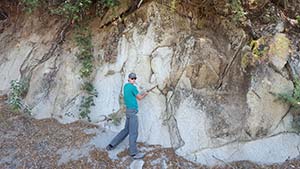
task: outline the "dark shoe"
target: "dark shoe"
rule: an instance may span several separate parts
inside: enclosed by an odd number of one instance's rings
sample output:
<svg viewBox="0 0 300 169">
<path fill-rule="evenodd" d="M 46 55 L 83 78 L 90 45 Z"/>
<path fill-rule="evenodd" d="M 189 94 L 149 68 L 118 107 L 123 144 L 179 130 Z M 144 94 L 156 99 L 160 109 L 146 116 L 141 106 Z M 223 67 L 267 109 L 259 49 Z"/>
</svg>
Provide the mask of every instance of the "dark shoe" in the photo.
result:
<svg viewBox="0 0 300 169">
<path fill-rule="evenodd" d="M 140 159 L 144 158 L 145 154 L 141 153 L 136 153 L 138 154 L 132 155 L 133 160 L 134 159 Z"/>
<path fill-rule="evenodd" d="M 106 148 L 107 151 L 110 151 L 114 149 L 114 148 L 110 143 Z"/>
</svg>

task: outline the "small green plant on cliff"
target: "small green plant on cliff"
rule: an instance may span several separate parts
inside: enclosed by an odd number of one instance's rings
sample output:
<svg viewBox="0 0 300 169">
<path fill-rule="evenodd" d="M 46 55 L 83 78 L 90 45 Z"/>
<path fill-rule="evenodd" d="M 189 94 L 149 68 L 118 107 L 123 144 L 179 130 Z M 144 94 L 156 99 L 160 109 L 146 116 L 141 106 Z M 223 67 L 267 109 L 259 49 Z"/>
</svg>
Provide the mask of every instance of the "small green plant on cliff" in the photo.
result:
<svg viewBox="0 0 300 169">
<path fill-rule="evenodd" d="M 81 100 L 80 109 L 79 107 L 80 114 L 79 114 L 81 119 L 86 119 L 90 122 L 91 120 L 89 115 L 91 111 L 90 112 L 90 107 L 95 105 L 94 103 L 93 96 L 89 96 L 91 95 L 87 96 L 83 96 Z"/>
<path fill-rule="evenodd" d="M 97 97 L 97 92 L 93 85 L 89 82 L 90 78 L 91 75 L 94 69 L 93 61 L 94 59 L 93 53 L 92 36 L 90 30 L 85 27 L 78 25 L 76 27 L 75 34 L 74 38 L 79 51 L 76 54 L 77 59 L 81 62 L 80 75 L 83 79 L 86 82 L 82 85 L 81 89 L 85 93 L 82 99 L 79 111 L 80 111 L 80 117 L 83 119 L 88 119 L 88 121 L 92 121 L 91 120 L 89 116 L 90 112 L 90 107 L 95 105 L 94 102 L 94 97 Z"/>
<path fill-rule="evenodd" d="M 79 51 L 80 52 L 76 53 L 76 56 L 81 63 L 82 65 L 80 72 L 81 77 L 89 77 L 93 71 L 94 67 L 92 61 L 93 63 L 93 47 L 91 39 L 92 37 L 91 33 L 86 27 L 78 26 L 77 27 L 75 33 L 75 42 L 79 49 Z"/>
<path fill-rule="evenodd" d="M 92 4 L 92 0 L 78 0 L 74 1 L 66 0 L 57 7 L 58 8 L 52 9 L 52 13 L 64 16 L 65 17 L 70 20 L 75 21 L 82 20 L 83 16 L 84 14 L 85 16 L 86 11 L 90 6 Z"/>
<path fill-rule="evenodd" d="M 88 82 L 85 82 L 82 86 L 82 90 L 86 92 L 85 94 L 86 95 L 82 97 L 81 103 L 79 111 L 80 111 L 80 118 L 84 119 L 88 119 L 89 123 L 91 120 L 89 116 L 90 112 L 90 107 L 95 105 L 94 102 L 94 97 L 97 97 L 98 94 L 96 90 L 92 84 Z"/>
<path fill-rule="evenodd" d="M 176 0 L 171 0 L 170 5 L 172 11 L 173 13 L 176 9 Z"/>
<path fill-rule="evenodd" d="M 90 95 L 97 97 L 98 95 L 98 93 L 94 87 L 90 82 L 86 82 L 82 85 L 81 89 L 84 91 L 85 91 Z"/>
<path fill-rule="evenodd" d="M 35 9 L 39 6 L 40 3 L 39 0 L 21 0 L 21 3 L 25 5 L 23 6 L 26 8 L 24 8 L 26 12 L 32 13 L 34 10 Z"/>
<path fill-rule="evenodd" d="M 52 5 L 51 10 L 50 8 L 51 13 L 63 16 L 71 21 L 76 21 L 83 20 L 83 19 L 86 14 L 88 9 L 92 6 L 93 2 L 95 2 L 98 6 L 109 7 L 113 7 L 117 5 L 119 1 L 117 0 L 94 0 L 96 1 L 90 0 L 66 0 L 58 3 L 58 5 L 53 7 Z M 21 0 L 21 2 L 24 6 L 25 11 L 32 13 L 37 7 L 41 6 L 45 8 L 46 9 L 48 9 L 48 5 L 47 1 L 35 0 Z"/>
<path fill-rule="evenodd" d="M 26 113 L 30 114 L 31 112 L 30 108 L 25 104 L 22 101 L 22 97 L 26 92 L 28 89 L 28 83 L 24 80 L 19 80 L 21 81 L 15 80 L 13 80 L 9 83 L 11 84 L 10 88 L 9 99 L 9 104 L 14 111 L 18 111 L 22 110 Z"/>
<path fill-rule="evenodd" d="M 268 61 L 268 58 L 267 53 L 269 49 L 269 47 L 267 46 L 265 38 L 263 38 L 256 40 L 252 40 L 250 44 L 251 52 L 248 52 L 243 55 L 242 58 L 241 64 L 244 69 L 248 66 L 255 66 L 256 64 L 260 64 Z"/>
<path fill-rule="evenodd" d="M 294 82 L 294 90 L 292 95 L 284 93 L 285 94 L 279 94 L 278 97 L 282 100 L 290 104 L 295 107 L 300 108 L 300 81 L 299 79 L 295 79 Z"/>
<path fill-rule="evenodd" d="M 109 7 L 114 7 L 114 6 L 118 5 L 119 1 L 117 0 L 100 0 L 100 1 L 104 6 Z"/>
<path fill-rule="evenodd" d="M 290 109 L 293 116 L 292 127 L 294 129 L 299 132 L 300 132 L 300 81 L 299 79 L 295 79 L 294 82 L 294 87 L 293 94 L 287 93 L 277 94 L 277 97 L 281 100 L 290 104 L 292 109 Z"/>
<path fill-rule="evenodd" d="M 123 113 L 121 112 L 116 112 L 109 115 L 110 120 L 111 119 L 113 124 L 117 126 L 120 125 L 122 118 Z"/>
<path fill-rule="evenodd" d="M 72 21 L 78 21 L 83 20 L 84 16 L 87 14 L 87 10 L 90 8 L 93 3 L 93 1 L 91 0 L 78 0 L 74 1 L 68 0 L 60 4 L 57 8 L 53 9 L 52 8 L 52 13 L 60 15 L 65 17 Z M 96 0 L 98 1 L 94 1 L 97 6 L 98 9 L 100 7 L 98 6 L 111 7 L 115 6 L 118 4 L 118 0 Z"/>
<path fill-rule="evenodd" d="M 300 16 L 298 16 L 300 15 L 296 16 L 296 18 L 298 26 L 300 26 Z"/>
<path fill-rule="evenodd" d="M 246 12 L 245 12 L 241 2 L 240 0 L 230 0 L 229 3 L 230 8 L 233 14 L 233 21 L 237 23 L 242 23 L 247 19 L 246 16 Z"/>
</svg>

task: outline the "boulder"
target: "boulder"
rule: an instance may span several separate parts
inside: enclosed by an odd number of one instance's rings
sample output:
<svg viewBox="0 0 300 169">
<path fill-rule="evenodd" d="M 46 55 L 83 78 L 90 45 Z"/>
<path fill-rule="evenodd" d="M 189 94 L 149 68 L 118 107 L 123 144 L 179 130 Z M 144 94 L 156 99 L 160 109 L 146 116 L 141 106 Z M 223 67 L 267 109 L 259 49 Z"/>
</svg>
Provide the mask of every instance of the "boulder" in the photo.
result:
<svg viewBox="0 0 300 169">
<path fill-rule="evenodd" d="M 269 54 L 271 64 L 276 67 L 277 70 L 281 70 L 285 65 L 286 64 L 289 57 L 290 51 L 290 46 L 289 48 L 290 41 L 286 36 L 286 35 L 282 33 L 278 33 L 273 37 L 272 37 L 269 43 L 269 47 L 268 56 Z"/>
</svg>

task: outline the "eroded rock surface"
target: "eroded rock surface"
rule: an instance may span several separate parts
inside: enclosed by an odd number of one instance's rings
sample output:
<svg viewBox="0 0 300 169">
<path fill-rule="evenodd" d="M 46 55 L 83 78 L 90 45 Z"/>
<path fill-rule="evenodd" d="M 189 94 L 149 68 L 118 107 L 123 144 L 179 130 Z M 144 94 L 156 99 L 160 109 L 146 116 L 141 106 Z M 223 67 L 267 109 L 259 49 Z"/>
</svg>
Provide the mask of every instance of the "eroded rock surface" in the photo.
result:
<svg viewBox="0 0 300 169">
<path fill-rule="evenodd" d="M 276 34 L 269 45 L 274 48 L 270 51 L 272 66 L 265 64 L 253 68 L 246 73 L 241 66 L 241 48 L 247 44 L 248 35 L 242 30 L 225 18 L 215 16 L 213 23 L 205 19 L 200 26 L 197 19 L 199 14 L 196 6 L 189 6 L 191 13 L 186 14 L 180 7 L 176 13 L 165 5 L 155 2 L 151 2 L 143 5 L 133 13 L 127 16 L 121 21 L 101 27 L 110 21 L 99 22 L 99 18 L 92 20 L 89 26 L 92 31 L 96 70 L 92 76 L 94 85 L 98 92 L 98 96 L 95 100 L 95 105 L 91 110 L 90 116 L 93 123 L 115 132 L 119 131 L 124 126 L 124 104 L 122 100 L 122 89 L 127 80 L 127 76 L 130 72 L 134 72 L 138 75 L 137 84 L 141 92 L 153 86 L 158 85 L 146 98 L 139 103 L 139 136 L 138 141 L 153 145 L 160 145 L 167 148 L 173 148 L 177 154 L 191 160 L 208 165 L 213 165 L 221 161 L 230 162 L 240 160 L 247 160 L 263 163 L 283 162 L 286 158 L 296 158 L 299 154 L 295 151 L 300 144 L 300 136 L 290 132 L 291 128 L 288 113 L 289 105 L 277 100 L 274 94 L 293 91 L 293 85 L 287 75 L 287 71 L 284 67 L 287 62 L 290 48 L 288 38 L 285 34 Z M 26 103 L 32 107 L 33 117 L 40 119 L 53 117 L 63 123 L 70 123 L 79 120 L 79 107 L 82 94 L 80 87 L 83 82 L 79 75 L 79 64 L 75 56 L 78 50 L 73 42 L 71 33 L 67 35 L 63 44 L 57 43 L 60 37 L 55 35 L 60 34 L 65 25 L 55 19 L 43 27 L 43 22 L 34 17 L 22 21 L 23 26 L 19 25 L 17 34 L 13 34 L 13 26 L 7 27 L 4 32 L 0 34 L 0 65 L 1 71 L 0 82 L 0 90 L 9 90 L 9 81 L 23 77 L 29 78 L 29 89 L 25 98 Z M 113 121 L 108 121 L 108 117 L 113 114 L 117 114 L 122 118 L 120 126 L 115 126 Z M 261 150 L 259 156 L 255 156 L 253 150 Z M 31 23 L 37 26 L 35 30 L 30 29 Z M 131 166 L 141 166 L 148 164 L 137 163 Z M 129 7 L 125 5 L 119 12 L 124 11 Z M 241 147 L 235 155 L 236 147 Z"/>
</svg>

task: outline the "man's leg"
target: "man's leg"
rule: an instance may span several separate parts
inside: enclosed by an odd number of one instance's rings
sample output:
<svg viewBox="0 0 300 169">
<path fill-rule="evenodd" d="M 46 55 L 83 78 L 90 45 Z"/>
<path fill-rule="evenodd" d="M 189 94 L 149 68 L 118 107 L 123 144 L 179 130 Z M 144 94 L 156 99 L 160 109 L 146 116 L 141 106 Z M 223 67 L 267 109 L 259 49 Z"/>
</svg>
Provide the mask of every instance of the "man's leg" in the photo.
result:
<svg viewBox="0 0 300 169">
<path fill-rule="evenodd" d="M 123 141 L 129 133 L 129 119 L 126 115 L 126 120 L 124 129 L 121 130 L 118 134 L 119 135 L 116 135 L 110 143 L 109 145 L 113 146 L 112 147 L 112 148 L 116 147 L 119 143 Z"/>
<path fill-rule="evenodd" d="M 136 113 L 137 112 L 132 112 L 134 113 L 128 113 L 129 119 L 129 151 L 130 155 L 134 155 L 138 153 L 137 147 L 136 143 L 138 135 L 138 119 Z"/>
</svg>

